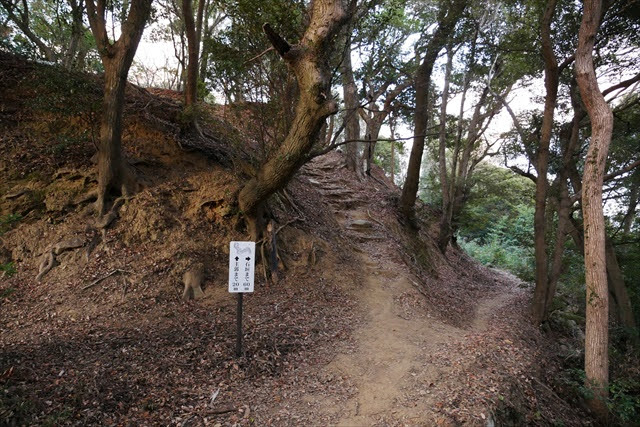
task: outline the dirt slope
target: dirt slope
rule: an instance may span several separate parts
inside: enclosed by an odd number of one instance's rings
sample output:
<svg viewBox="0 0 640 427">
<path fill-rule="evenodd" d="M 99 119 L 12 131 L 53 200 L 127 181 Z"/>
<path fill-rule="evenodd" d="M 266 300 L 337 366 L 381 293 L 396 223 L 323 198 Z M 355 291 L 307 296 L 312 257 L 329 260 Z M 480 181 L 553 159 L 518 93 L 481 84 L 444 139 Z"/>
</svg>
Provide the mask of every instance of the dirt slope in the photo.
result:
<svg viewBox="0 0 640 427">
<path fill-rule="evenodd" d="M 278 230 L 279 251 L 286 271 L 278 284 L 267 284 L 259 264 L 256 292 L 246 298 L 244 357 L 234 358 L 235 300 L 226 291 L 228 241 L 246 239 L 233 197 L 247 173 L 232 167 L 255 155 L 238 120 L 238 128 L 211 115 L 202 122 L 207 140 L 194 140 L 180 132 L 177 103 L 131 87 L 128 94 L 125 139 L 126 155 L 144 185 L 141 191 L 125 204 L 116 222 L 102 233 L 97 230 L 88 203 L 80 197 L 96 184 L 91 159 L 96 126 L 86 108 L 66 109 L 78 83 L 54 68 L 0 56 L 0 216 L 19 213 L 0 235 L 0 263 L 12 262 L 16 273 L 0 278 L 0 425 L 425 425 L 486 424 L 491 419 L 504 424 L 586 424 L 544 383 L 554 372 L 553 356 L 542 350 L 551 347 L 526 319 L 529 290 L 512 276 L 483 268 L 453 248 L 444 258 L 433 245 L 433 213 L 425 206 L 419 206 L 420 231 L 406 229 L 396 215 L 397 189 L 375 168 L 374 177 L 360 182 L 345 169 L 341 154 L 332 153 L 312 161 L 270 205 L 270 215 Z M 196 262 L 205 266 L 204 299 L 181 302 L 181 275 Z M 37 280 L 41 258 L 53 245 L 72 239 L 80 245 L 58 254 L 54 268 Z M 100 94 L 97 78 L 76 76 L 83 86 L 82 106 L 95 106 Z"/>
</svg>

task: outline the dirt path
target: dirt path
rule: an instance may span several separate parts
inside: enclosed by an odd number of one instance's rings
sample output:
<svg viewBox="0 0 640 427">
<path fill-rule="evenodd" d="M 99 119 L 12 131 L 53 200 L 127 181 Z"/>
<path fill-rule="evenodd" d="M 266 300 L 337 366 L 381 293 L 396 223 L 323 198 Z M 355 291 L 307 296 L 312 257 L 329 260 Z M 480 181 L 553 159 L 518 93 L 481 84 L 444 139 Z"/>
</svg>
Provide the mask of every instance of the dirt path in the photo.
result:
<svg viewBox="0 0 640 427">
<path fill-rule="evenodd" d="M 390 247 L 388 237 L 371 216 L 366 201 L 350 190 L 333 175 L 322 172 L 336 166 L 319 163 L 311 172 L 311 182 L 318 187 L 334 210 L 339 223 L 359 254 L 364 274 L 362 286 L 356 290 L 358 300 L 363 302 L 367 315 L 366 323 L 355 332 L 356 347 L 337 356 L 324 370 L 324 377 L 348 380 L 354 385 L 355 395 L 345 402 L 328 399 L 321 403 L 317 410 L 332 417 L 341 426 L 361 426 L 399 424 L 428 424 L 434 421 L 424 409 L 437 402 L 429 399 L 429 391 L 416 389 L 416 377 L 420 377 L 420 383 L 437 385 L 441 378 L 450 379 L 451 372 L 424 363 L 428 356 L 443 344 L 459 342 L 470 334 L 483 331 L 488 327 L 491 314 L 515 296 L 509 293 L 502 293 L 480 300 L 471 326 L 466 329 L 453 327 L 424 314 L 406 315 L 401 302 L 403 295 L 415 294 L 414 281 L 406 267 L 393 260 L 389 255 Z M 410 397 L 415 392 L 422 396 L 421 404 L 417 407 Z"/>
</svg>

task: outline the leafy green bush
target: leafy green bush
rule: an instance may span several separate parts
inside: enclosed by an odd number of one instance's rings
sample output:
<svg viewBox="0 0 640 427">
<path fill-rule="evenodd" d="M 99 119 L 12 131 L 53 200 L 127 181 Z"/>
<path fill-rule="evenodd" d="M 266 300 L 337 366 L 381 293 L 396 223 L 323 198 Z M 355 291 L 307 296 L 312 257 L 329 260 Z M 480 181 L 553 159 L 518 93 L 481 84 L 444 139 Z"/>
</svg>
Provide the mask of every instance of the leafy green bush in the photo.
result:
<svg viewBox="0 0 640 427">
<path fill-rule="evenodd" d="M 461 245 L 466 252 L 483 264 L 504 269 L 511 272 L 525 281 L 532 281 L 534 277 L 534 256 L 532 244 L 533 240 L 533 232 L 532 228 L 533 218 L 533 207 L 525 205 L 516 205 L 512 210 L 499 217 L 497 221 L 488 222 L 482 230 L 476 228 L 471 234 L 473 240 L 463 238 Z"/>
<path fill-rule="evenodd" d="M 610 394 L 607 404 L 612 415 L 624 425 L 630 425 L 637 422 L 640 412 L 640 380 L 624 378 L 615 381 L 610 384 Z"/>
<path fill-rule="evenodd" d="M 504 269 L 514 274 L 524 281 L 531 281 L 535 278 L 533 274 L 534 260 L 532 250 L 524 247 L 506 244 L 494 235 L 491 235 L 486 244 L 482 245 L 472 241 L 462 241 L 461 246 L 468 254 L 483 264 L 493 267 Z"/>
</svg>

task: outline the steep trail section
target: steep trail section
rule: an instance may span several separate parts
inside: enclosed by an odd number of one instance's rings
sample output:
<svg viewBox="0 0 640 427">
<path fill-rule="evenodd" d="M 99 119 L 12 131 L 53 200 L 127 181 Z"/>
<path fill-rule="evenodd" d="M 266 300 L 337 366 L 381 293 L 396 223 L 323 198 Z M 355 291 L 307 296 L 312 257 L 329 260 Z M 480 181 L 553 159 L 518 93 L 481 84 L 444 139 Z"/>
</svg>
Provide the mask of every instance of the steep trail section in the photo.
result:
<svg viewBox="0 0 640 427">
<path fill-rule="evenodd" d="M 519 292 L 514 288 L 511 293 L 506 289 L 488 295 L 477 304 L 477 311 L 469 328 L 463 329 L 449 325 L 429 315 L 427 310 L 407 306 L 406 301 L 419 301 L 425 299 L 416 288 L 416 279 L 394 253 L 398 249 L 385 225 L 373 217 L 375 206 L 334 170 L 340 165 L 334 161 L 321 159 L 315 161 L 306 173 L 311 183 L 315 185 L 332 208 L 346 238 L 358 254 L 363 275 L 362 283 L 354 289 L 356 299 L 363 304 L 367 319 L 355 333 L 355 347 L 338 355 L 324 370 L 323 377 L 343 379 L 353 384 L 354 393 L 347 399 L 326 399 L 316 408 L 321 419 L 328 417 L 341 426 L 374 425 L 431 424 L 439 418 L 430 408 L 436 407 L 439 396 L 422 389 L 421 384 L 431 384 L 435 389 L 457 379 L 452 371 L 424 363 L 427 357 L 444 345 L 461 342 L 470 334 L 482 332 L 488 327 L 492 313 L 512 300 Z M 419 405 L 415 403 L 414 395 L 422 397 Z M 420 384 L 414 381 L 419 376 Z"/>
</svg>

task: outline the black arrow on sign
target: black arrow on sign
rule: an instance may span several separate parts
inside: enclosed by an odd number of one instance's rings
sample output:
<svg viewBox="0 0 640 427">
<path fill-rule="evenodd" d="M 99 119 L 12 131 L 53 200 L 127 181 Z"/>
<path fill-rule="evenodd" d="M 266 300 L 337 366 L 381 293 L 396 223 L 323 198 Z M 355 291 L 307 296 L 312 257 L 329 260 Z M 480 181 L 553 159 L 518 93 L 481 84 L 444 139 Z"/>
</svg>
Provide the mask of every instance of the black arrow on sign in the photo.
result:
<svg viewBox="0 0 640 427">
<path fill-rule="evenodd" d="M 235 259 L 237 262 L 239 259 L 239 257 L 236 256 Z"/>
<path fill-rule="evenodd" d="M 250 261 L 251 259 L 252 258 L 248 257 L 244 259 L 248 260 L 246 261 Z"/>
</svg>

